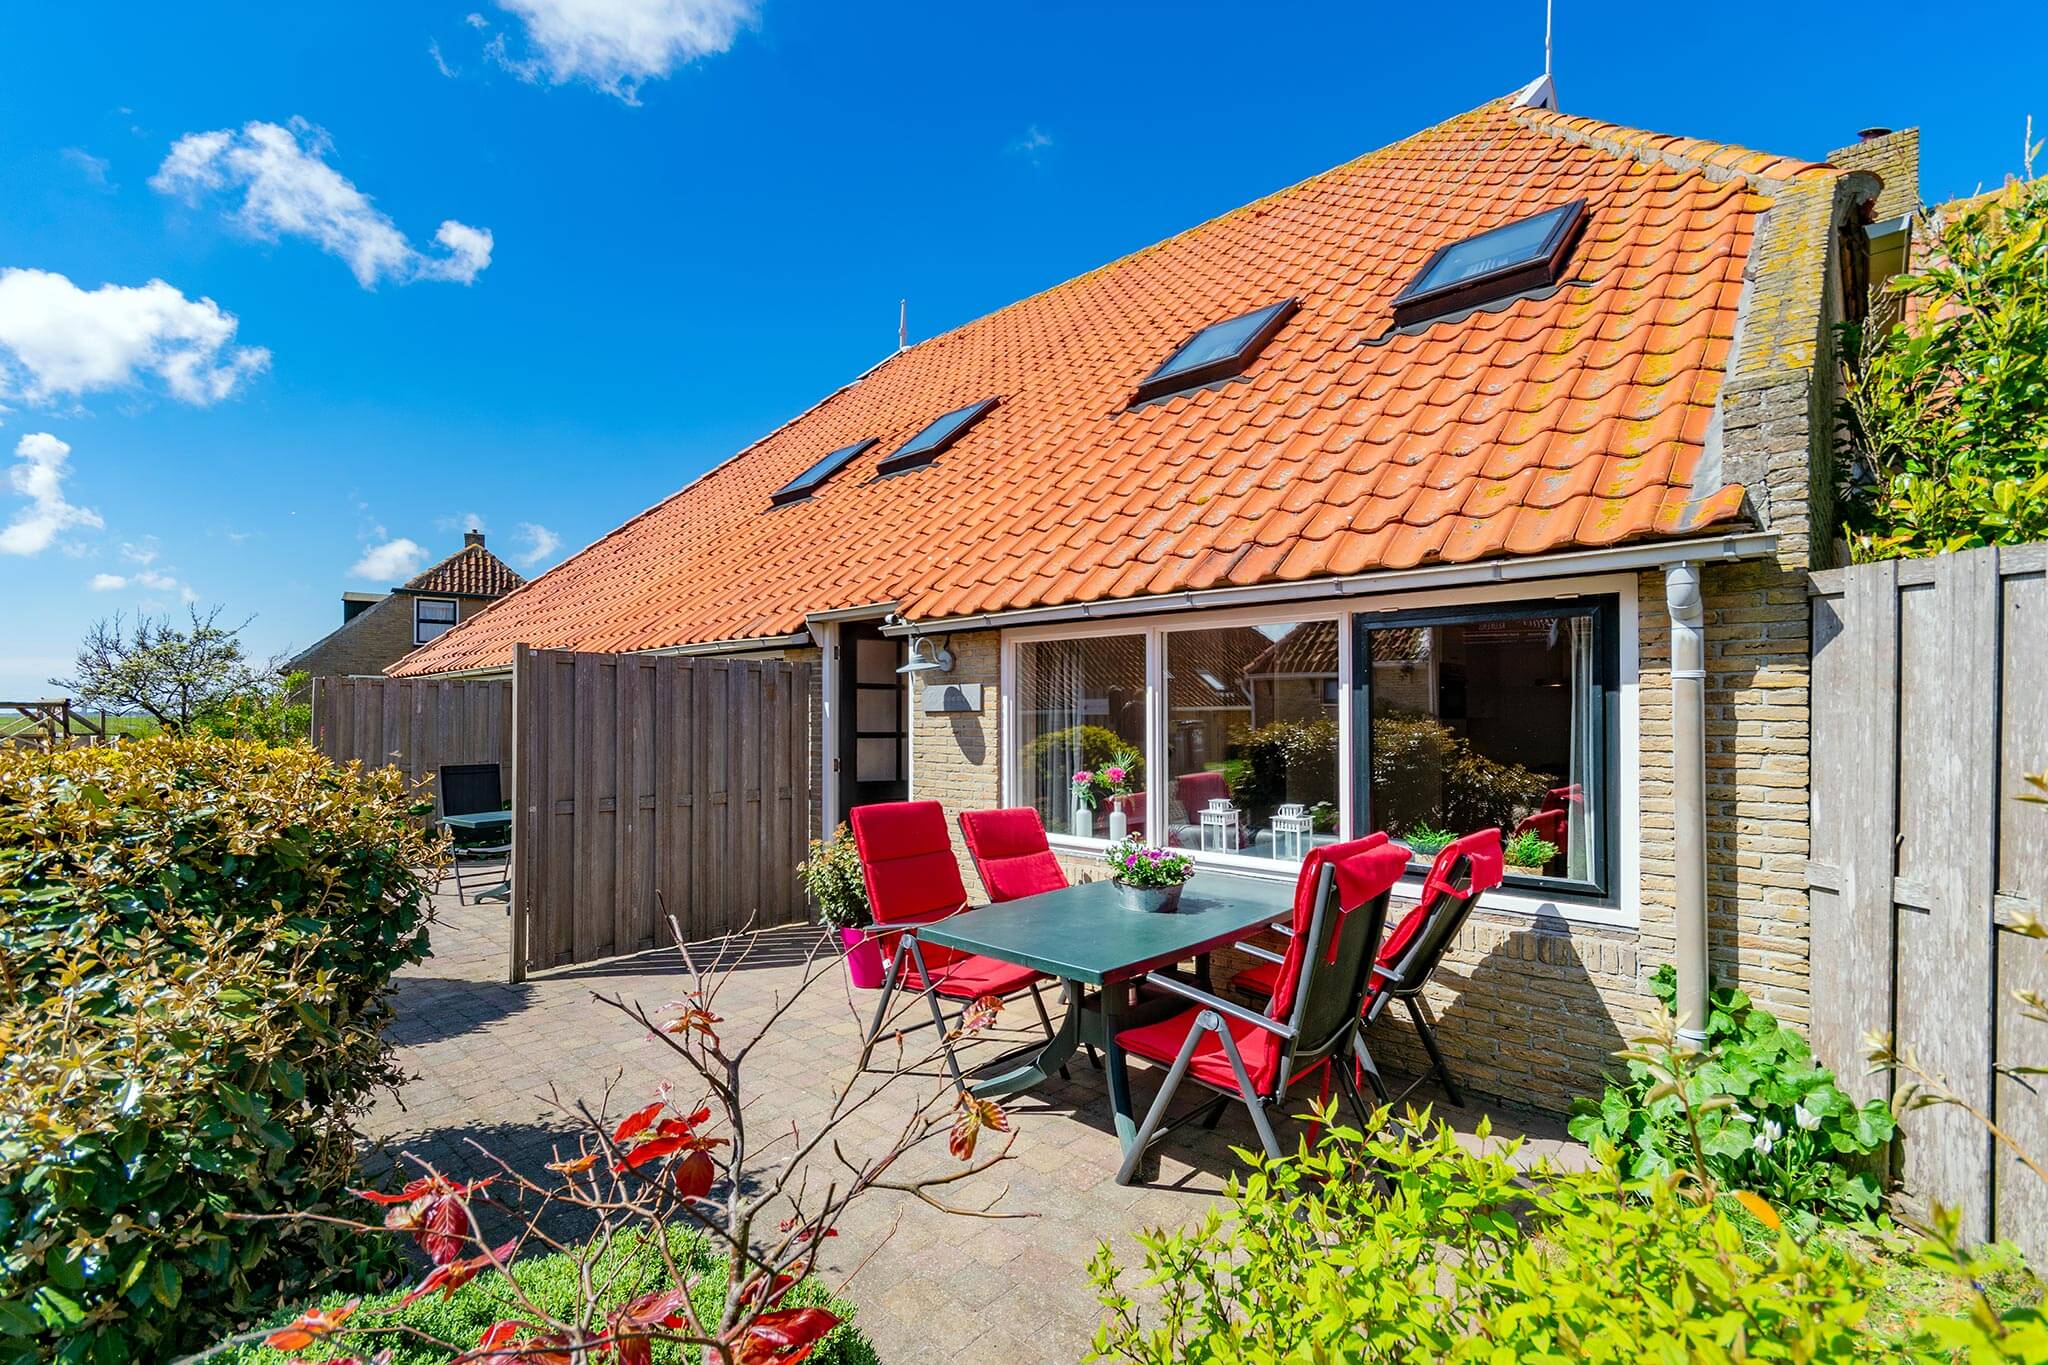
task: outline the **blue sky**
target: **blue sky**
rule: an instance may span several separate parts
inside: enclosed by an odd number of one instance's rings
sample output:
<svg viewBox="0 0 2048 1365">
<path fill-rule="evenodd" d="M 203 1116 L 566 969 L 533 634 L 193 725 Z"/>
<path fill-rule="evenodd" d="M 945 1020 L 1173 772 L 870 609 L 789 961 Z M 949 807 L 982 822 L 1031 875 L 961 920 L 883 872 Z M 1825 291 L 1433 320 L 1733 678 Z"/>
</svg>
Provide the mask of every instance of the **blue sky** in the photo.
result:
<svg viewBox="0 0 2048 1365">
<path fill-rule="evenodd" d="M 0 698 L 45 694 L 90 620 L 113 611 L 221 604 L 259 655 L 306 645 L 338 622 L 341 591 L 389 587 L 394 571 L 454 549 L 464 520 L 481 518 L 493 546 L 533 573 L 597 537 L 887 354 L 905 296 L 913 338 L 930 335 L 1520 85 L 1542 68 L 1542 3 L 1411 6 L 827 5 L 794 0 L 368 0 L 351 5 L 12 5 L 0 14 L 0 573 Z M 2018 171 L 2026 113 L 2048 126 L 2043 67 L 2017 6 L 1948 6 L 1949 48 L 1921 5 L 1596 5 L 1558 0 L 1555 67 L 1565 110 L 1817 158 L 1870 124 L 1923 126 L 1923 192 L 1944 198 Z"/>
</svg>

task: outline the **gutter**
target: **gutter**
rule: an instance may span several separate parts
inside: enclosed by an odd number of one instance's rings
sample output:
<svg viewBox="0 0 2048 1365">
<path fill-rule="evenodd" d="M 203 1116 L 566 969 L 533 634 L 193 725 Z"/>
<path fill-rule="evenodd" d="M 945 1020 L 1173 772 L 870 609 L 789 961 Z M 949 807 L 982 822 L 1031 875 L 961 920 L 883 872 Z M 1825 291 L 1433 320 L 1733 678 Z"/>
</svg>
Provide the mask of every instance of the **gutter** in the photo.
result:
<svg viewBox="0 0 2048 1365">
<path fill-rule="evenodd" d="M 1546 556 L 1452 564 L 1283 583 L 1189 591 L 1107 601 L 1019 609 L 957 617 L 934 617 L 882 628 L 885 635 L 904 635 L 932 630 L 963 631 L 1156 614 L 1161 612 L 1263 604 L 1300 603 L 1430 589 L 1519 582 L 1629 570 L 1662 569 L 1674 564 L 1765 558 L 1775 553 L 1779 539 L 1774 532 L 1752 531 L 1705 538 L 1629 544 Z"/>
<path fill-rule="evenodd" d="M 1704 616 L 1698 568 L 1690 561 L 1671 565 L 1665 572 L 1666 599 L 1671 629 L 1671 708 L 1676 999 L 1677 1030 L 1680 1041 L 1696 1050 L 1704 1045 L 1707 1035 L 1709 965 L 1706 880 L 1706 804 L 1704 750 Z"/>
</svg>

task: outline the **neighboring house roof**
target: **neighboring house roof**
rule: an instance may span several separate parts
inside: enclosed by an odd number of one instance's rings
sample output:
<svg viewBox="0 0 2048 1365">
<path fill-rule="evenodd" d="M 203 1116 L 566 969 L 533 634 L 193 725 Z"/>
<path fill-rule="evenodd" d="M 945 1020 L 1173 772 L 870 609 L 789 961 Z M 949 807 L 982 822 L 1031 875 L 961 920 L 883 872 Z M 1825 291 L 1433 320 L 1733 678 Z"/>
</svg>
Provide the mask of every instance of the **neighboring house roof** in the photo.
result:
<svg viewBox="0 0 2048 1365">
<path fill-rule="evenodd" d="M 618 651 L 795 634 L 811 613 L 888 601 L 916 620 L 1555 551 L 1703 532 L 1743 517 L 1743 489 L 1696 478 L 1735 333 L 1744 269 L 1773 189 L 1835 169 L 1732 147 L 1639 132 L 1500 99 L 899 353 L 518 592 L 393 667 L 404 675 L 506 665 L 514 643 Z M 1439 247 L 1583 196 L 1590 214 L 1561 287 L 1406 329 L 1393 328 L 1391 302 Z M 1291 296 L 1301 305 L 1240 378 L 1132 408 L 1138 382 L 1201 327 Z M 875 466 L 940 413 L 992 395 L 1001 403 L 928 467 L 878 479 Z M 806 501 L 771 507 L 770 495 L 828 453 L 871 436 L 880 439 Z"/>
<path fill-rule="evenodd" d="M 479 543 L 473 543 L 410 579 L 395 590 L 420 595 L 448 595 L 478 597 L 496 597 L 506 595 L 523 585 L 527 581 Z"/>
</svg>

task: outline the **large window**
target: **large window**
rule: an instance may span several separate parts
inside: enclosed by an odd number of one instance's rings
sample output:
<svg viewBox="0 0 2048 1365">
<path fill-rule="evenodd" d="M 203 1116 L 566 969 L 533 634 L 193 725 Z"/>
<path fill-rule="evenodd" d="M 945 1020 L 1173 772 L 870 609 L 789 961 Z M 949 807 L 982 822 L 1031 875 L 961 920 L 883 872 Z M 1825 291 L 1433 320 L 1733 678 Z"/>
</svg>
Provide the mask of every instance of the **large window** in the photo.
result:
<svg viewBox="0 0 2048 1365">
<path fill-rule="evenodd" d="M 1140 634 L 1094 636 L 1020 644 L 1016 654 L 1016 802 L 1036 809 L 1051 833 L 1090 838 L 1108 837 L 1113 812 L 1131 834 L 1144 834 L 1144 765 L 1146 702 L 1145 637 Z M 1121 769 L 1131 794 L 1115 795 L 1101 775 L 1109 768 Z M 1077 790 L 1076 774 L 1090 774 L 1084 790 Z"/>
<path fill-rule="evenodd" d="M 1611 727 L 1618 661 L 1611 598 L 1581 603 L 1492 607 L 1462 612 L 1397 613 L 1359 618 L 1357 669 L 1361 703 L 1360 828 L 1383 829 L 1424 856 L 1455 835 L 1494 825 L 1506 836 L 1535 835 L 1551 852 L 1540 861 L 1511 862 L 1510 877 L 1606 890 L 1612 877 Z"/>
<path fill-rule="evenodd" d="M 1166 838 L 1175 845 L 1205 852 L 1298 862 L 1309 847 L 1336 839 L 1340 823 L 1337 623 L 1326 621 L 1168 630 L 1164 636 L 1166 679 Z"/>
</svg>

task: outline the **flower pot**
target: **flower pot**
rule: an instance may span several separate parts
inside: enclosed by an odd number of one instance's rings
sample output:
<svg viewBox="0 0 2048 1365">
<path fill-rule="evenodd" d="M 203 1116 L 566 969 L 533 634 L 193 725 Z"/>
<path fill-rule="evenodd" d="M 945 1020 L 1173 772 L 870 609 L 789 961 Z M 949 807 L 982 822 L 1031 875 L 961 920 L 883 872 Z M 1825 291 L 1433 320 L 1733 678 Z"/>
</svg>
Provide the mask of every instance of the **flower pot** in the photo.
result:
<svg viewBox="0 0 2048 1365">
<path fill-rule="evenodd" d="M 1545 875 L 1544 869 L 1542 865 L 1533 866 L 1505 863 L 1504 870 L 1507 874 L 1528 877 L 1541 877 Z"/>
<path fill-rule="evenodd" d="M 880 943 L 858 928 L 841 928 L 839 932 L 845 951 L 845 959 L 852 986 L 861 989 L 877 989 L 882 986 L 886 969 Z"/>
<path fill-rule="evenodd" d="M 1126 813 L 1120 806 L 1112 805 L 1108 819 L 1109 839 L 1114 842 L 1123 840 L 1127 836 L 1128 822 Z"/>
<path fill-rule="evenodd" d="M 1176 884 L 1168 887 L 1137 887 L 1116 880 L 1114 884 L 1121 904 L 1128 910 L 1155 913 L 1169 913 L 1177 909 L 1185 883 Z"/>
</svg>

